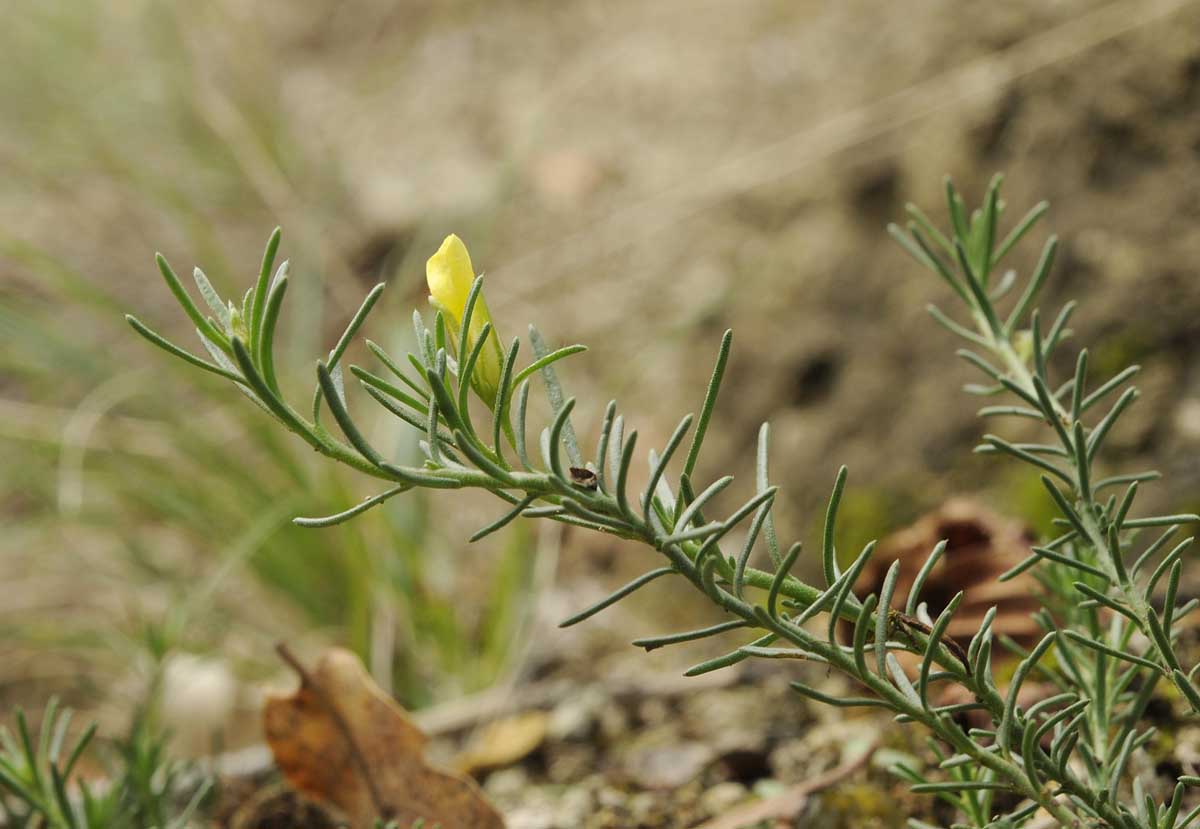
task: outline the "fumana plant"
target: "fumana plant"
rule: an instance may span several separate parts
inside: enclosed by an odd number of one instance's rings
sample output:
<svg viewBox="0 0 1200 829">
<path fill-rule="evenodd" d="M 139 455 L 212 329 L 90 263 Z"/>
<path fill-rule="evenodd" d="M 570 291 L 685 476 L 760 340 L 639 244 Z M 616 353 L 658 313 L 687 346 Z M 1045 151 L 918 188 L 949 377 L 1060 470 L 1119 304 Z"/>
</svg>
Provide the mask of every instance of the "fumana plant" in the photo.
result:
<svg viewBox="0 0 1200 829">
<path fill-rule="evenodd" d="M 194 325 L 208 360 L 172 343 L 131 315 L 127 320 L 142 337 L 183 361 L 228 380 L 256 405 L 318 452 L 382 482 L 381 492 L 333 516 L 295 518 L 309 528 L 339 524 L 413 488 L 485 490 L 504 503 L 500 516 L 470 536 L 475 541 L 521 517 L 549 519 L 649 546 L 657 563 L 636 579 L 561 623 L 576 625 L 656 579 L 669 578 L 704 594 L 718 611 L 711 627 L 636 640 L 648 649 L 740 631 L 746 643 L 688 670 L 693 676 L 753 658 L 819 662 L 848 676 L 863 688 L 860 696 L 833 698 L 799 680 L 792 685 L 799 694 L 832 706 L 881 708 L 924 729 L 939 763 L 934 774 L 901 765 L 894 770 L 918 791 L 943 799 L 958 815 L 952 827 L 1022 827 L 1040 815 L 1068 828 L 1175 829 L 1196 824 L 1200 807 L 1183 808 L 1199 778 L 1183 775 L 1169 792 L 1135 773 L 1131 759 L 1155 736 L 1145 711 L 1157 689 L 1168 687 L 1200 714 L 1196 672 L 1177 653 L 1178 623 L 1198 602 L 1177 602 L 1184 553 L 1192 540 L 1175 537 L 1196 515 L 1139 515 L 1134 507 L 1140 486 L 1159 477 L 1155 472 L 1103 475 L 1105 439 L 1138 395 L 1129 384 L 1138 367 L 1094 379 L 1085 348 L 1066 377 L 1052 377 L 1051 357 L 1066 347 L 1074 301 L 1044 316 L 1037 301 L 1054 264 L 1057 240 L 1048 238 L 1032 271 L 1022 278 L 1003 263 L 1047 212 L 1042 202 L 1001 235 L 1000 176 L 994 178 L 979 208 L 970 212 L 949 179 L 946 183 L 947 229 L 911 205 L 907 225 L 888 229 L 912 259 L 945 282 L 956 312 L 929 307 L 931 316 L 963 344 L 957 353 L 983 376 L 965 391 L 996 400 L 979 411 L 988 420 L 1021 419 L 1042 423 L 1045 442 L 1017 442 L 986 433 L 977 451 L 1013 458 L 1039 471 L 1058 529 L 1001 579 L 1032 569 L 1043 589 L 1036 619 L 1045 635 L 1027 651 L 993 632 L 994 609 L 965 648 L 945 635 L 963 594 L 933 612 L 921 598 L 923 585 L 945 551 L 945 541 L 932 548 L 902 607 L 894 600 L 900 564 L 893 564 L 878 593 L 859 595 L 854 588 L 875 547 L 870 543 L 843 569 L 833 540 L 847 470 L 836 472 L 819 552 L 822 580 L 812 585 L 792 575 L 802 547 L 780 541 L 771 515 L 777 492 L 768 475 L 769 426 L 759 430 L 754 490 L 732 514 L 716 517 L 708 507 L 733 481 L 732 476 L 700 481 L 696 469 L 728 363 L 733 334 L 725 333 L 697 415 L 685 415 L 662 448 L 648 450 L 649 480 L 640 494 L 628 486 L 639 439 L 614 401 L 607 404 L 593 449 L 584 450 L 571 419 L 577 401 L 565 394 L 555 364 L 586 349 L 580 344 L 551 350 L 534 326 L 527 331 L 531 359 L 522 365 L 521 340 L 501 338 L 464 244 L 452 234 L 427 263 L 433 318 L 414 311 L 415 351 L 397 359 L 369 340 L 378 368 L 344 365 L 342 358 L 384 289 L 375 287 L 316 369 L 316 386 L 303 406 L 279 385 L 272 346 L 289 282 L 287 263 L 275 266 L 281 233 L 272 233 L 256 279 L 239 302 L 223 300 L 198 268 L 193 277 L 204 306 L 197 304 L 163 257 L 157 257 L 162 277 Z M 421 433 L 422 466 L 395 464 L 365 437 L 346 394 L 347 375 L 377 404 Z M 540 430 L 529 423 L 529 397 L 536 384 L 547 397 L 552 417 Z M 1017 665 L 1005 687 L 992 672 L 997 647 L 1014 651 Z M 1030 678 L 1053 690 L 1027 706 L 1020 690 Z M 770 561 L 768 570 L 750 566 L 760 542 Z M 939 704 L 948 685 L 970 702 Z M 965 725 L 964 710 L 991 724 L 985 728 Z M 744 541 L 731 547 L 730 532 L 744 526 Z M 905 669 L 896 654 L 915 654 Z"/>
</svg>

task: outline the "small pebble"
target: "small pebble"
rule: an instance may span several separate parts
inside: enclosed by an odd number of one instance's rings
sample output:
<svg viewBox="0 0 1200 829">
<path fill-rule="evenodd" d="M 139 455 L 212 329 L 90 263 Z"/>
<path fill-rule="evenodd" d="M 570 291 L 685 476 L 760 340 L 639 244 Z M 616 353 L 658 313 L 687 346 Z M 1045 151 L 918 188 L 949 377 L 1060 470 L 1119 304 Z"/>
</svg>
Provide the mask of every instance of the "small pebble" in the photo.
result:
<svg viewBox="0 0 1200 829">
<path fill-rule="evenodd" d="M 716 816 L 721 815 L 746 798 L 748 794 L 746 787 L 740 783 L 729 781 L 710 786 L 702 795 L 700 800 L 703 808 L 710 814 Z"/>
<path fill-rule="evenodd" d="M 488 775 L 483 787 L 487 794 L 498 799 L 503 798 L 513 797 L 521 793 L 529 784 L 529 775 L 522 767 L 516 766 L 499 770 Z"/>
</svg>

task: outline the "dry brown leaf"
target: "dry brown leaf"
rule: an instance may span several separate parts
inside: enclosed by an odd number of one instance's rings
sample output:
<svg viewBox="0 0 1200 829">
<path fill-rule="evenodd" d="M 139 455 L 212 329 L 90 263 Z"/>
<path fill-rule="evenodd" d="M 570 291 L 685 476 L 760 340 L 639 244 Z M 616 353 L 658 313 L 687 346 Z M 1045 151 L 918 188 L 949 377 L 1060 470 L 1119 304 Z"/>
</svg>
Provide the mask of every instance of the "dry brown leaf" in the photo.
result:
<svg viewBox="0 0 1200 829">
<path fill-rule="evenodd" d="M 355 655 L 339 648 L 327 651 L 310 672 L 282 647 L 280 653 L 298 673 L 302 682 L 296 693 L 269 697 L 264 708 L 264 732 L 277 764 L 290 783 L 300 791 L 340 807 L 356 829 L 370 829 L 380 817 L 407 827 L 420 818 L 443 829 L 503 829 L 503 820 L 471 779 L 427 766 L 422 753 L 427 739 L 398 705 L 375 685 Z"/>
<path fill-rule="evenodd" d="M 900 571 L 893 605 L 903 607 L 917 574 L 933 547 L 942 539 L 948 540 L 946 551 L 925 582 L 921 597 L 928 605 L 930 616 L 935 618 L 959 590 L 966 594 L 946 633 L 965 648 L 973 635 L 977 632 L 988 609 L 995 605 L 998 613 L 992 627 L 997 635 L 1010 637 L 1027 646 L 1038 640 L 1042 632 L 1031 616 L 1040 606 L 1038 582 L 1028 571 L 1007 582 L 998 582 L 996 577 L 1031 555 L 1032 532 L 1021 522 L 999 516 L 969 499 L 955 498 L 917 520 L 914 524 L 883 539 L 855 588 L 863 594 L 879 591 L 890 564 L 899 559 Z M 997 648 L 997 660 L 1006 652 Z"/>
</svg>

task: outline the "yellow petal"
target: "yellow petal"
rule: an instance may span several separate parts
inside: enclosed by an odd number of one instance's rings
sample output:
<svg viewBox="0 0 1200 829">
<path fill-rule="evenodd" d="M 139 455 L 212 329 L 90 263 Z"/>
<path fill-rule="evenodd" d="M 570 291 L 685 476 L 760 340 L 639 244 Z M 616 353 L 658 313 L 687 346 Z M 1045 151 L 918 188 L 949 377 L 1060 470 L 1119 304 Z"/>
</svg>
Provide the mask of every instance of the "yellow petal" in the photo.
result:
<svg viewBox="0 0 1200 829">
<path fill-rule="evenodd" d="M 448 235 L 438 250 L 427 262 L 426 275 L 432 304 L 446 315 L 452 328 L 457 329 L 461 324 L 467 301 L 476 276 L 467 248 L 457 235 Z M 493 405 L 497 395 L 504 357 L 496 331 L 492 328 L 481 351 L 470 380 L 476 391 L 489 407 Z M 451 333 L 459 350 L 459 358 L 464 361 L 472 346 L 482 333 L 485 324 L 492 322 L 485 298 L 481 294 L 476 301 L 466 343 L 457 343 L 457 331 Z"/>
<path fill-rule="evenodd" d="M 427 262 L 426 275 L 431 298 L 435 305 L 451 316 L 456 324 L 461 321 L 467 300 L 475 275 L 467 248 L 456 234 L 447 236 L 437 251 Z"/>
</svg>

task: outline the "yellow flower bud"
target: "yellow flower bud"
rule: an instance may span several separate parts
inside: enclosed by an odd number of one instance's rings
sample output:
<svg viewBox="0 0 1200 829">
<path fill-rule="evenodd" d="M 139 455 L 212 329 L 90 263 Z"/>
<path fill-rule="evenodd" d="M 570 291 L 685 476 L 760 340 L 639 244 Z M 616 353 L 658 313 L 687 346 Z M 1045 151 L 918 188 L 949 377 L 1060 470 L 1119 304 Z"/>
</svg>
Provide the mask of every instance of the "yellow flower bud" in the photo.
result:
<svg viewBox="0 0 1200 829">
<path fill-rule="evenodd" d="M 452 332 L 456 336 L 461 323 L 475 275 L 467 248 L 455 234 L 447 236 L 438 250 L 427 262 L 426 272 L 431 303 L 444 314 Z M 494 406 L 498 394 L 504 359 L 504 355 L 494 325 L 484 343 L 470 380 L 472 386 L 483 401 L 490 407 Z M 460 361 L 465 363 L 485 324 L 492 321 L 484 298 L 481 293 L 475 304 L 466 343 L 459 344 Z"/>
<path fill-rule="evenodd" d="M 1012 339 L 1014 348 L 1021 360 L 1023 364 L 1029 365 L 1033 358 L 1033 345 L 1032 332 L 1027 329 L 1016 331 Z"/>
<path fill-rule="evenodd" d="M 233 302 L 228 302 L 229 316 L 229 322 L 227 334 L 232 337 L 237 337 L 245 343 L 248 343 L 250 339 L 249 331 L 246 322 L 240 310 Z"/>
</svg>

